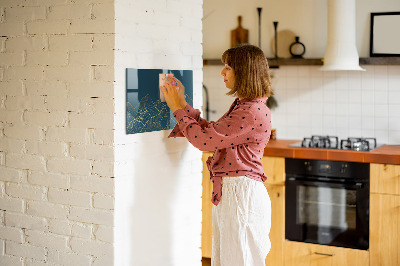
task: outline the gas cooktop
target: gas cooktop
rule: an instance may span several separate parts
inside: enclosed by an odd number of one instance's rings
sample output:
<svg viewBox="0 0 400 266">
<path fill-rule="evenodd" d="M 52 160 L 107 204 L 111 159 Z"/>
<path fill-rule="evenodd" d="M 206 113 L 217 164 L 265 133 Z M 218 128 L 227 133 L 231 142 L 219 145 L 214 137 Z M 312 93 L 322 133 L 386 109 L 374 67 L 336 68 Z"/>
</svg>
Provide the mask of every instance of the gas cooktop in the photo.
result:
<svg viewBox="0 0 400 266">
<path fill-rule="evenodd" d="M 314 135 L 310 137 L 305 137 L 302 142 L 295 143 L 288 146 L 294 147 L 313 148 L 334 149 L 345 150 L 366 151 L 370 151 L 382 145 L 377 145 L 376 138 L 351 137 L 339 141 L 339 138 L 336 136 L 322 136 Z"/>
</svg>

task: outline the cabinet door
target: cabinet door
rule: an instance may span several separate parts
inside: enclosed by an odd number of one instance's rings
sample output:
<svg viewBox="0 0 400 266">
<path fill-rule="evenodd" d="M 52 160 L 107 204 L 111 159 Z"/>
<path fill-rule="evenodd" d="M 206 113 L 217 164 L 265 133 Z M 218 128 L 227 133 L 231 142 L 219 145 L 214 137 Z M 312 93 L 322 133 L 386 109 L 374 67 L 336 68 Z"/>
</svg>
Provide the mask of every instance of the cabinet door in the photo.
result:
<svg viewBox="0 0 400 266">
<path fill-rule="evenodd" d="M 370 189 L 371 193 L 380 193 L 396 195 L 400 195 L 400 165 L 380 164 L 370 164 Z"/>
<path fill-rule="evenodd" d="M 284 185 L 285 183 L 285 158 L 281 157 L 276 157 L 264 156 L 262 159 L 263 168 L 268 178 L 267 179 L 265 183 L 267 184 L 280 185 Z"/>
<path fill-rule="evenodd" d="M 285 240 L 285 266 L 355 266 L 365 266 L 369 265 L 369 255 L 368 251 L 345 248 L 312 244 L 289 241 Z"/>
<path fill-rule="evenodd" d="M 203 179 L 202 184 L 203 188 L 202 197 L 202 238 L 201 243 L 202 241 L 202 257 L 211 258 L 212 250 L 212 205 L 211 201 L 212 191 L 212 184 L 210 181 L 210 177 L 208 169 L 206 165 L 206 162 L 209 156 L 213 156 L 211 152 L 204 152 L 202 157 L 203 165 Z"/>
<path fill-rule="evenodd" d="M 371 266 L 385 265 L 389 266 L 400 265 L 400 196 L 379 194 L 370 194 L 370 254 Z"/>
<path fill-rule="evenodd" d="M 283 265 L 284 236 L 285 232 L 284 221 L 285 214 L 284 210 L 285 202 L 284 186 L 277 186 L 265 184 L 271 201 L 271 230 L 269 236 L 271 243 L 271 249 L 268 254 L 266 258 L 266 266 L 272 266 Z"/>
</svg>

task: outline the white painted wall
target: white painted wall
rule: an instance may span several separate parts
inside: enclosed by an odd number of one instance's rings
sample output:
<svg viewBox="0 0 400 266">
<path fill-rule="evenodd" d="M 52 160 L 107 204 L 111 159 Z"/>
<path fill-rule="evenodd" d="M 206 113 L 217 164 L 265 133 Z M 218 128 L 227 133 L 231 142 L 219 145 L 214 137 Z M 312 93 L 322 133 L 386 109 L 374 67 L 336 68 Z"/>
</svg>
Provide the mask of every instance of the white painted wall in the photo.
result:
<svg viewBox="0 0 400 266">
<path fill-rule="evenodd" d="M 0 111 L 0 265 L 113 265 L 113 255 L 114 177 L 113 172 L 114 152 L 113 148 L 114 106 L 113 94 L 114 62 L 113 44 L 114 40 L 114 11 L 113 0 L 84 0 L 80 1 L 58 0 L 1 0 L 0 5 Z"/>
<path fill-rule="evenodd" d="M 139 0 L 135 1 L 125 0 L 115 0 L 115 7 L 115 114 L 114 118 L 115 162 L 114 168 L 116 180 L 115 194 L 116 198 L 115 221 L 115 265 L 201 265 L 201 193 L 202 171 L 201 152 L 189 145 L 186 139 L 167 139 L 170 130 L 130 135 L 125 135 L 125 92 L 125 68 L 151 68 L 192 69 L 194 76 L 194 106 L 200 108 L 202 96 L 202 0 Z"/>
<path fill-rule="evenodd" d="M 336 135 L 340 138 L 355 137 L 376 137 L 381 144 L 400 144 L 400 99 L 399 95 L 400 81 L 400 66 L 380 66 L 368 65 L 365 72 L 340 71 L 336 72 L 321 72 L 318 66 L 285 66 L 272 70 L 274 91 L 279 107 L 272 111 L 272 124 L 277 130 L 277 137 L 283 139 L 301 139 L 315 134 Z M 307 48 L 306 57 L 323 57 L 326 45 L 326 17 L 321 15 L 326 11 L 326 1 L 311 1 L 307 0 L 297 1 L 230 1 L 228 10 L 226 1 L 213 1 L 205 0 L 203 25 L 204 39 L 204 58 L 219 58 L 223 51 L 229 47 L 230 41 L 229 31 L 236 27 L 236 16 L 243 15 L 243 27 L 250 29 L 250 43 L 258 45 L 258 23 L 257 6 L 263 6 L 263 28 L 271 28 L 262 32 L 262 48 L 268 57 L 273 53 L 268 45 L 273 37 L 272 21 L 276 20 L 280 21 L 278 29 L 290 29 L 300 36 Z M 368 1 L 357 1 L 357 47 L 361 57 L 369 57 L 369 12 L 400 11 L 400 2 L 391 0 L 379 1 Z M 210 120 L 216 120 L 225 112 L 232 102 L 232 98 L 225 96 L 226 90 L 220 74 L 221 66 L 204 66 L 204 83 L 208 88 L 210 95 L 210 109 L 217 112 L 210 115 Z M 246 18 L 251 21 L 246 26 Z"/>
</svg>

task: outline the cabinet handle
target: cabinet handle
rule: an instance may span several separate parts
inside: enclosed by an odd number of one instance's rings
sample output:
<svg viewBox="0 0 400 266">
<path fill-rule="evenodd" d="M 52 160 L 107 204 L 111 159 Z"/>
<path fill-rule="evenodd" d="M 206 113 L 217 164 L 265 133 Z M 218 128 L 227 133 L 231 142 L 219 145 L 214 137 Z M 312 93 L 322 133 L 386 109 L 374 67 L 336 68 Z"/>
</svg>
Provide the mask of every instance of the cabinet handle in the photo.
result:
<svg viewBox="0 0 400 266">
<path fill-rule="evenodd" d="M 330 254 L 324 253 L 314 252 L 314 254 L 318 255 L 331 256 L 335 256 L 335 254 Z"/>
</svg>

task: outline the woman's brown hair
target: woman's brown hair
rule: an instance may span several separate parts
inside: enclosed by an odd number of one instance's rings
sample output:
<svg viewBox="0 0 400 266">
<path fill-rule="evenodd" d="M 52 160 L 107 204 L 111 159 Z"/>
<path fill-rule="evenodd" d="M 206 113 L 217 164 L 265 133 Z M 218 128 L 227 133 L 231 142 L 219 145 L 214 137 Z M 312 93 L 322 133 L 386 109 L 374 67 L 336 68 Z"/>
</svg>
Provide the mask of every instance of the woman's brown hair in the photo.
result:
<svg viewBox="0 0 400 266">
<path fill-rule="evenodd" d="M 255 46 L 246 44 L 231 48 L 225 51 L 222 56 L 222 62 L 233 69 L 235 76 L 235 86 L 226 94 L 236 96 L 240 98 L 250 98 L 252 99 L 262 97 L 268 97 L 274 94 L 271 87 L 271 80 L 269 70 L 268 62 L 262 50 Z"/>
</svg>

